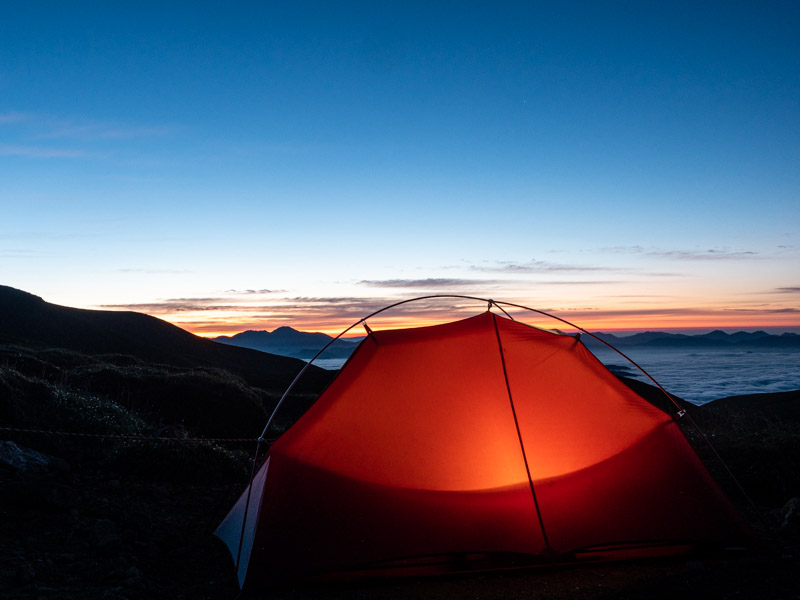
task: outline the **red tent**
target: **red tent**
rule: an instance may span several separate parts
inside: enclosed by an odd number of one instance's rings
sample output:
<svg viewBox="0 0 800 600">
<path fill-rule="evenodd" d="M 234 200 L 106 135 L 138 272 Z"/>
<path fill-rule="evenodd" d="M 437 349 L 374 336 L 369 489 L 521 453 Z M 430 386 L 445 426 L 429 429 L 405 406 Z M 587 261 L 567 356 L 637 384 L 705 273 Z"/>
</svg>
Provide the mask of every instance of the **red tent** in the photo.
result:
<svg viewBox="0 0 800 600">
<path fill-rule="evenodd" d="M 647 556 L 712 543 L 730 543 L 742 538 L 739 519 L 700 461 L 672 417 L 637 395 L 610 373 L 576 337 L 548 332 L 488 312 L 445 325 L 371 333 L 309 411 L 272 445 L 254 480 L 215 532 L 231 550 L 243 588 L 287 579 L 435 567 L 457 569 L 492 566 L 501 561 L 518 564 L 611 556 Z"/>
</svg>

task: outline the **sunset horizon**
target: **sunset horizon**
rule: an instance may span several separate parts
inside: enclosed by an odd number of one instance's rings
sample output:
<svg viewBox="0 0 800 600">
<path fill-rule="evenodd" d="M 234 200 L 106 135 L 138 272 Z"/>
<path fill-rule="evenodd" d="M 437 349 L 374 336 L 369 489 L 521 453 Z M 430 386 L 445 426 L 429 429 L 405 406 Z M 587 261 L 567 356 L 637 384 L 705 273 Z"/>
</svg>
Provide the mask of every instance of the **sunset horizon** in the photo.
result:
<svg viewBox="0 0 800 600">
<path fill-rule="evenodd" d="M 796 8 L 781 6 L 514 5 L 499 9 L 411 4 L 341 7 L 248 5 L 246 9 L 199 6 L 106 6 L 80 10 L 54 3 L 46 11 L 20 4 L 9 7 L 2 30 L 4 57 L 0 74 L 0 282 L 70 307 L 142 311 L 206 337 L 284 325 L 334 334 L 382 306 L 417 295 L 464 294 L 513 302 L 552 313 L 589 330 L 718 329 L 800 328 L 800 115 L 798 103 Z M 459 317 L 474 312 L 443 303 L 410 306 L 382 319 L 393 326 L 421 325 Z"/>
<path fill-rule="evenodd" d="M 800 553 L 800 2 L 592 1 L 203 1 L 71 2 L 4 2 L 0 27 L 0 509 L 1 597 L 117 599 L 274 597 L 301 600 L 432 598 L 603 600 L 610 598 L 797 598 Z"/>
<path fill-rule="evenodd" d="M 585 330 L 623 335 L 655 330 L 691 334 L 719 330 L 728 332 L 764 330 L 771 333 L 800 333 L 800 327 L 795 320 L 778 310 L 738 318 L 730 315 L 736 311 L 726 307 L 701 309 L 695 308 L 666 307 L 631 310 L 609 308 L 557 308 L 538 306 L 523 298 L 512 299 L 501 296 L 478 296 L 470 293 L 454 294 L 430 292 L 431 294 L 318 300 L 303 298 L 274 299 L 269 303 L 243 303 L 233 307 L 230 297 L 222 307 L 211 299 L 184 299 L 148 304 L 106 305 L 89 304 L 71 306 L 85 309 L 141 312 L 168 322 L 201 337 L 210 338 L 233 335 L 247 330 L 270 331 L 287 326 L 299 331 L 324 333 L 334 337 L 349 329 L 344 337 L 360 336 L 365 333 L 360 321 L 374 312 L 383 311 L 367 320 L 372 329 L 390 329 L 427 326 L 476 315 L 487 309 L 487 301 L 491 300 L 497 303 L 492 310 L 499 314 L 505 313 L 530 325 L 569 332 L 574 330 L 563 321 Z M 346 311 L 335 309 L 344 302 L 350 306 Z"/>
</svg>

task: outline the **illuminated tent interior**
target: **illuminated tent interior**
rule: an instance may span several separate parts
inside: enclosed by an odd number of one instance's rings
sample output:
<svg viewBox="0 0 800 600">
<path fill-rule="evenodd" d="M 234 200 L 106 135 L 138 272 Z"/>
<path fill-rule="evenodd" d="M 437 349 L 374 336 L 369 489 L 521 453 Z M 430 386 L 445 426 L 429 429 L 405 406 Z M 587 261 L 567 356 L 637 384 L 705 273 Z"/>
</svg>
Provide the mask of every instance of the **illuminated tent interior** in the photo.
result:
<svg viewBox="0 0 800 600">
<path fill-rule="evenodd" d="M 285 580 L 468 569 L 586 559 L 650 556 L 685 551 L 698 546 L 736 543 L 742 536 L 741 520 L 707 472 L 673 417 L 635 394 L 604 367 L 577 337 L 540 330 L 489 312 L 463 320 L 429 327 L 371 332 L 313 406 L 273 444 L 250 485 L 215 532 L 231 550 L 241 587 L 255 587 Z"/>
</svg>

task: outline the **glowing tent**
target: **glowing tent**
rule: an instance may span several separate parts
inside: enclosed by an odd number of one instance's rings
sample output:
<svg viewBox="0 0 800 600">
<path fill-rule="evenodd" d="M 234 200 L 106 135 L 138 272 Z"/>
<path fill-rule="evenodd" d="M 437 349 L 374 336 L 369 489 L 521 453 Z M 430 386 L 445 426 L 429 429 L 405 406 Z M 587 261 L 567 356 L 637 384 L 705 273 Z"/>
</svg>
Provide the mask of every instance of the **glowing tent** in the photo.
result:
<svg viewBox="0 0 800 600">
<path fill-rule="evenodd" d="M 251 484 L 216 531 L 232 552 L 242 588 L 281 580 L 424 568 L 464 569 L 496 565 L 498 560 L 514 564 L 614 556 L 647 556 L 709 543 L 729 543 L 741 537 L 740 519 L 707 472 L 672 417 L 634 393 L 606 369 L 577 338 L 537 329 L 488 312 L 465 320 L 431 327 L 371 332 L 312 408 L 273 444 Z"/>
</svg>

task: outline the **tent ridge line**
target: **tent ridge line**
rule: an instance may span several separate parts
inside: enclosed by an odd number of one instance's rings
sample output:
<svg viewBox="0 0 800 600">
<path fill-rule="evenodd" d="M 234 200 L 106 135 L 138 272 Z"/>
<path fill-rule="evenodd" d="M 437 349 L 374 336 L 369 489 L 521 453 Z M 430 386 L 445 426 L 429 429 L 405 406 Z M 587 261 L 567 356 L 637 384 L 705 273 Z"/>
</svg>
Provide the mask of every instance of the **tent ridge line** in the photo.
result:
<svg viewBox="0 0 800 600">
<path fill-rule="evenodd" d="M 525 468 L 534 505 L 545 545 L 548 553 L 552 553 L 552 549 L 545 529 L 541 512 L 531 476 L 529 464 L 520 429 L 509 381 L 499 329 L 497 325 L 496 316 L 492 314 L 492 321 L 495 331 L 505 384 L 512 414 Z"/>
</svg>

